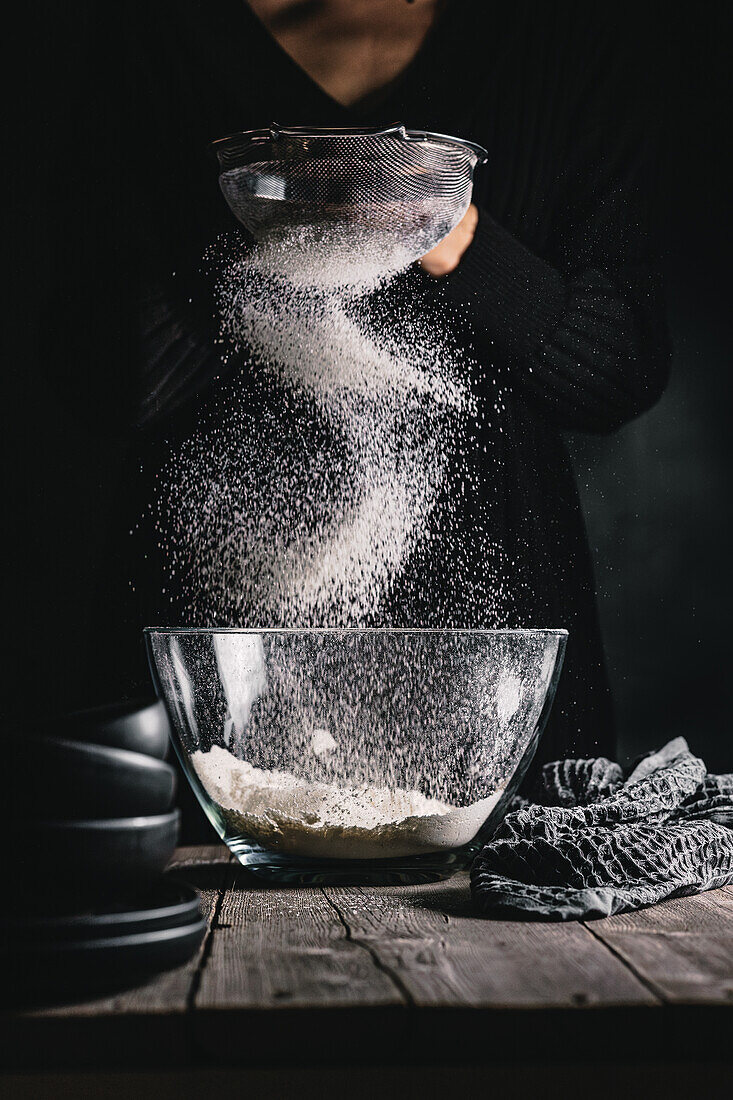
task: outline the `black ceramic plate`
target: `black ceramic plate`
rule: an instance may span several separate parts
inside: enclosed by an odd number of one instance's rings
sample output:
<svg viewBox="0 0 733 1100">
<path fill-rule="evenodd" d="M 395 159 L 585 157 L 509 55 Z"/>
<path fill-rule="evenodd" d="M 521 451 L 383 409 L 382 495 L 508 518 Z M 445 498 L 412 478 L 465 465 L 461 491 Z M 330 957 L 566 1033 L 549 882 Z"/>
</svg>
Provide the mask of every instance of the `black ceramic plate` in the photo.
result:
<svg viewBox="0 0 733 1100">
<path fill-rule="evenodd" d="M 0 925 L 10 941 L 19 946 L 44 948 L 53 945 L 142 934 L 189 925 L 197 922 L 201 917 L 199 896 L 193 888 L 185 884 L 164 879 L 145 889 L 128 893 L 125 898 L 106 902 L 99 901 L 85 911 L 42 915 L 16 911 L 0 921 Z"/>
<path fill-rule="evenodd" d="M 167 752 L 169 737 L 169 724 L 162 701 L 131 700 L 101 707 L 78 711 L 49 722 L 36 731 L 45 735 L 49 734 L 72 740 L 88 742 L 145 754 L 163 759 Z"/>
<path fill-rule="evenodd" d="M 32 791 L 35 805 L 43 807 L 43 816 L 55 820 L 75 820 L 158 815 L 170 810 L 175 795 L 176 775 L 172 766 L 150 756 L 125 750 L 49 737 L 31 736 L 16 746 L 16 757 L 21 755 L 28 774 L 33 776 Z M 24 807 L 17 791 L 11 793 L 17 814 L 22 814 Z"/>
<path fill-rule="evenodd" d="M 59 1000 L 133 986 L 155 972 L 182 965 L 197 951 L 207 927 L 201 915 L 186 923 L 139 933 L 84 939 L 70 939 L 61 943 L 10 943 L 0 954 L 4 970 L 10 979 L 2 1000 L 17 1004 Z"/>
<path fill-rule="evenodd" d="M 27 881 L 35 875 L 82 882 L 91 890 L 103 884 L 145 879 L 161 873 L 173 854 L 177 841 L 180 813 L 175 810 L 161 815 L 82 821 L 45 821 L 31 817 L 26 821 L 16 820 L 10 830 L 13 845 L 18 855 L 18 874 Z"/>
</svg>

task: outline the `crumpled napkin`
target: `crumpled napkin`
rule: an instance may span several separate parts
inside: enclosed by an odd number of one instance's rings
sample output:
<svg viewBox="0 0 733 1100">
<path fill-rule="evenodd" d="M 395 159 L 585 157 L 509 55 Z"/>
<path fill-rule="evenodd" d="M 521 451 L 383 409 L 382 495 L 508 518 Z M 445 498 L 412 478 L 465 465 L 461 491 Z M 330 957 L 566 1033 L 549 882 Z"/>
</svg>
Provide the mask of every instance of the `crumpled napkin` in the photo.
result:
<svg viewBox="0 0 733 1100">
<path fill-rule="evenodd" d="M 627 776 L 619 765 L 607 759 L 557 761 L 543 768 L 533 804 L 520 799 L 476 858 L 470 872 L 474 903 L 487 915 L 554 920 L 598 918 L 651 905 L 666 898 L 689 895 L 733 883 L 733 775 L 709 775 L 701 759 L 692 755 L 684 738 L 675 738 L 662 749 L 641 759 Z"/>
</svg>

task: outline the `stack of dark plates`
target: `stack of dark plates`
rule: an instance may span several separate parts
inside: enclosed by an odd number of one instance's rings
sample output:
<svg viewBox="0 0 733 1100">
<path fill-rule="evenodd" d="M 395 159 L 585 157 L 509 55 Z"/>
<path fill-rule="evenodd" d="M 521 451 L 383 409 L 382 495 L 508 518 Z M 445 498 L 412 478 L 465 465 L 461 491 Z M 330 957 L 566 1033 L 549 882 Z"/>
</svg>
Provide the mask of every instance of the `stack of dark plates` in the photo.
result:
<svg viewBox="0 0 733 1100">
<path fill-rule="evenodd" d="M 186 961 L 197 949 L 205 930 L 195 890 L 162 874 L 176 847 L 180 814 L 173 806 L 176 788 L 175 770 L 164 760 L 168 745 L 168 721 L 161 702 L 124 704 L 79 712 L 55 721 L 52 728 L 36 728 L 17 740 L 14 747 L 11 837 L 12 868 L 16 887 L 14 906 L 2 916 L 4 960 L 19 981 L 18 996 L 82 992 L 110 987 Z"/>
</svg>

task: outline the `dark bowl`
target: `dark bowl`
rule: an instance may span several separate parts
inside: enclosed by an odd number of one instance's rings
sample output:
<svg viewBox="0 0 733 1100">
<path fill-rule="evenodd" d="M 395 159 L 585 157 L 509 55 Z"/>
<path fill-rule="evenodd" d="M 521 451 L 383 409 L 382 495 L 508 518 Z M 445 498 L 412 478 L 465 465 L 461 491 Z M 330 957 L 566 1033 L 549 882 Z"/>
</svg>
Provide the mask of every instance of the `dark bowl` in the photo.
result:
<svg viewBox="0 0 733 1100">
<path fill-rule="evenodd" d="M 33 731 L 45 735 L 52 735 L 71 740 L 97 744 L 144 754 L 163 759 L 167 753 L 170 727 L 164 706 L 161 702 L 136 699 L 77 711 L 50 721 Z"/>
<path fill-rule="evenodd" d="M 75 820 L 157 815 L 165 813 L 172 807 L 176 789 L 176 774 L 171 766 L 151 756 L 127 750 L 51 737 L 31 736 L 18 746 L 18 755 L 33 776 L 33 801 L 43 807 L 43 816 L 55 820 Z M 24 809 L 17 792 L 13 792 L 17 815 L 23 815 Z"/>
<path fill-rule="evenodd" d="M 161 873 L 173 855 L 178 837 L 180 815 L 178 809 L 161 815 L 78 821 L 43 820 L 35 818 L 14 821 L 10 830 L 11 847 L 16 853 L 16 870 L 19 878 L 38 887 L 38 879 L 62 881 L 65 886 L 82 884 L 88 892 L 98 891 L 130 881 L 141 882 Z"/>
</svg>

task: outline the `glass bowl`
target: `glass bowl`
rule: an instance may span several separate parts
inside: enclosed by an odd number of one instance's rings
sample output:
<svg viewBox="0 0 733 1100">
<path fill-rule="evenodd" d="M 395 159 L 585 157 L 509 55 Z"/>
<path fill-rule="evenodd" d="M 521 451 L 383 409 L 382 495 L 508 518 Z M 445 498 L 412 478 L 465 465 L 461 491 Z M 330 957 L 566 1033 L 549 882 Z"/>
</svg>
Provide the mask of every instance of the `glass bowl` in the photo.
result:
<svg viewBox="0 0 733 1100">
<path fill-rule="evenodd" d="M 500 820 L 533 755 L 556 691 L 567 635 L 565 630 L 246 629 L 147 628 L 146 637 L 153 676 L 167 709 L 180 762 L 208 818 L 239 861 L 257 874 L 278 881 L 310 883 L 393 883 L 437 880 L 464 866 Z"/>
</svg>

